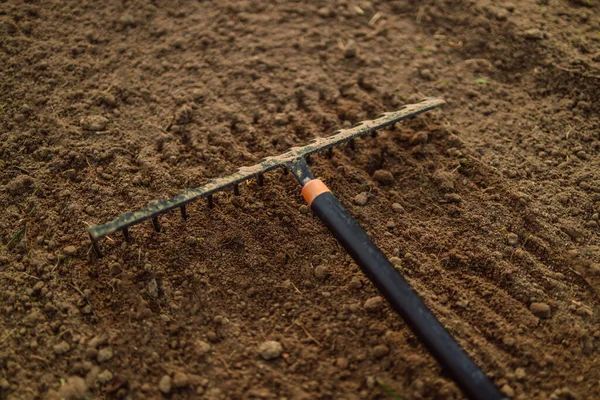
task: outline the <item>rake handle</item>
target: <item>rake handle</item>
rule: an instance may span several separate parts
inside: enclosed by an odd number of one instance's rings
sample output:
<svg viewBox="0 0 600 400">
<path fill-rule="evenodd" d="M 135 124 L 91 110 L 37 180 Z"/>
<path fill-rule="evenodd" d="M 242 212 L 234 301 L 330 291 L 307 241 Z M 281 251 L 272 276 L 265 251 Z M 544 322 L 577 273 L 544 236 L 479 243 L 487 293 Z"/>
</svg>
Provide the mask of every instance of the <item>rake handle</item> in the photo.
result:
<svg viewBox="0 0 600 400">
<path fill-rule="evenodd" d="M 503 398 L 492 383 L 446 330 L 404 278 L 335 197 L 321 181 L 315 180 L 305 186 L 313 185 L 313 189 L 318 186 L 314 198 L 307 197 L 303 189 L 303 194 L 314 214 L 318 216 L 390 304 L 393 309 L 398 313 L 436 359 L 445 371 L 457 384 L 470 400 L 499 400 Z"/>
</svg>

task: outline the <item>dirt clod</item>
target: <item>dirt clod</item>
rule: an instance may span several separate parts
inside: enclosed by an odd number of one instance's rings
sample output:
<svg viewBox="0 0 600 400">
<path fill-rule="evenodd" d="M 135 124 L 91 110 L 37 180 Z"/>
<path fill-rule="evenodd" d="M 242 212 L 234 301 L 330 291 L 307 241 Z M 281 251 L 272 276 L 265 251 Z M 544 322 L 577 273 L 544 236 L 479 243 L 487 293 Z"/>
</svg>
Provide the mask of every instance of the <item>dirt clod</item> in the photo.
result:
<svg viewBox="0 0 600 400">
<path fill-rule="evenodd" d="M 363 306 L 363 307 L 366 311 L 371 312 L 379 311 L 383 306 L 383 300 L 380 296 L 376 296 L 366 300 Z"/>
<path fill-rule="evenodd" d="M 172 379 L 172 383 L 175 388 L 183 388 L 188 386 L 190 382 L 188 376 L 184 373 L 179 371 L 174 374 Z"/>
<path fill-rule="evenodd" d="M 164 394 L 168 394 L 171 392 L 172 388 L 172 380 L 170 376 L 168 375 L 163 375 L 158 384 L 158 387 L 160 391 Z"/>
<path fill-rule="evenodd" d="M 552 314 L 550 306 L 548 304 L 539 302 L 535 302 L 530 305 L 530 311 L 536 316 L 540 318 L 545 319 L 551 318 Z"/>
<path fill-rule="evenodd" d="M 110 360 L 113 356 L 113 351 L 112 347 L 106 347 L 99 350 L 97 356 L 97 361 L 100 363 Z"/>
<path fill-rule="evenodd" d="M 391 172 L 386 170 L 376 170 L 373 175 L 373 177 L 376 181 L 382 185 L 390 185 L 394 183 L 394 178 Z"/>
<path fill-rule="evenodd" d="M 280 342 L 276 341 L 269 340 L 262 343 L 259 347 L 259 353 L 261 357 L 265 360 L 271 360 L 275 359 L 279 357 L 283 351 L 283 348 Z"/>
<path fill-rule="evenodd" d="M 109 121 L 106 117 L 95 115 L 85 117 L 80 120 L 80 125 L 84 130 L 93 131 L 104 131 Z"/>
<path fill-rule="evenodd" d="M 354 200 L 355 204 L 362 206 L 366 205 L 368 201 L 368 193 L 366 192 L 362 192 L 355 196 L 353 200 Z"/>
</svg>

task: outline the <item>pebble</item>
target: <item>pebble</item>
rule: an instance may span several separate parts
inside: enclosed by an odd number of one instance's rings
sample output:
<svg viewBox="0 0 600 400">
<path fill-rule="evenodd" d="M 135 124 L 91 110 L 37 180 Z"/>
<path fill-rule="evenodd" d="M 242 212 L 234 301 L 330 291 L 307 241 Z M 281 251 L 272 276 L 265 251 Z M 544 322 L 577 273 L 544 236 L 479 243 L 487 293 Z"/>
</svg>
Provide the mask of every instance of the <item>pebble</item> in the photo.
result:
<svg viewBox="0 0 600 400">
<path fill-rule="evenodd" d="M 344 57 L 347 58 L 352 58 L 356 57 L 357 53 L 357 46 L 355 41 L 353 40 L 349 40 L 346 45 L 344 49 Z"/>
<path fill-rule="evenodd" d="M 164 375 L 160 380 L 158 386 L 160 391 L 164 394 L 168 394 L 171 392 L 172 386 L 172 380 L 170 376 L 168 375 Z"/>
<path fill-rule="evenodd" d="M 534 28 L 524 31 L 523 35 L 526 39 L 533 40 L 542 40 L 545 38 L 546 34 L 539 29 L 535 28 Z"/>
<path fill-rule="evenodd" d="M 513 246 L 518 244 L 518 239 L 519 241 L 518 235 L 514 233 L 509 233 L 507 236 L 507 241 L 509 245 Z"/>
<path fill-rule="evenodd" d="M 345 369 L 347 368 L 349 364 L 349 360 L 348 359 L 344 357 L 341 357 L 336 359 L 336 366 L 341 369 Z"/>
<path fill-rule="evenodd" d="M 63 341 L 53 347 L 53 350 L 55 354 L 60 355 L 67 353 L 70 349 L 70 345 L 65 341 Z"/>
<path fill-rule="evenodd" d="M 373 177 L 379 184 L 384 185 L 390 185 L 394 183 L 394 178 L 391 172 L 390 172 L 386 170 L 376 170 L 374 174 L 373 173 Z"/>
<path fill-rule="evenodd" d="M 536 316 L 543 319 L 547 319 L 551 317 L 551 309 L 549 305 L 545 303 L 537 302 L 535 302 L 530 305 L 530 311 Z"/>
<path fill-rule="evenodd" d="M 326 18 L 333 16 L 333 13 L 331 9 L 326 7 L 323 7 L 318 10 L 318 13 L 321 17 Z"/>
<path fill-rule="evenodd" d="M 280 342 L 274 341 L 264 341 L 259 347 L 259 352 L 261 357 L 265 360 L 271 360 L 277 358 L 282 354 L 283 348 Z"/>
<path fill-rule="evenodd" d="M 176 372 L 173 377 L 172 382 L 172 383 L 175 388 L 183 388 L 188 386 L 189 384 L 189 379 L 187 375 L 185 373 L 181 372 Z"/>
<path fill-rule="evenodd" d="M 278 113 L 277 115 L 276 113 L 274 120 L 275 124 L 279 126 L 283 126 L 287 125 L 289 120 L 287 115 L 283 113 Z"/>
<path fill-rule="evenodd" d="M 88 116 L 81 119 L 80 122 L 81 127 L 85 130 L 94 131 L 102 131 L 105 129 L 108 122 L 108 119 L 102 116 L 96 116 Z"/>
<path fill-rule="evenodd" d="M 363 307 L 366 311 L 373 312 L 377 311 L 381 309 L 383 305 L 383 300 L 380 296 L 376 296 L 376 297 L 369 298 L 369 299 L 365 301 Z"/>
<path fill-rule="evenodd" d="M 104 371 L 100 373 L 97 377 L 98 381 L 102 384 L 104 384 L 112 380 L 113 378 L 113 374 L 108 370 L 104 370 Z"/>
<path fill-rule="evenodd" d="M 373 356 L 377 359 L 379 359 L 384 357 L 389 354 L 390 350 L 388 346 L 384 345 L 378 345 L 373 348 Z"/>
<path fill-rule="evenodd" d="M 61 399 L 83 399 L 88 398 L 88 387 L 84 379 L 78 376 L 70 376 L 66 381 L 60 388 L 59 393 Z"/>
<path fill-rule="evenodd" d="M 101 363 L 110 360 L 113 356 L 113 350 L 111 347 L 107 347 L 99 350 L 97 356 L 97 361 Z"/>
<path fill-rule="evenodd" d="M 362 287 L 362 283 L 360 279 L 356 277 L 353 277 L 349 283 L 348 286 L 352 289 L 359 289 Z"/>
<path fill-rule="evenodd" d="M 71 245 L 70 245 L 63 248 L 63 252 L 68 256 L 73 256 L 77 251 L 76 247 Z"/>
<path fill-rule="evenodd" d="M 526 376 L 526 372 L 524 368 L 520 367 L 518 369 L 517 367 L 514 373 L 516 378 L 516 379 L 521 380 L 525 378 Z"/>
<path fill-rule="evenodd" d="M 193 351 L 196 356 L 201 357 L 208 353 L 211 349 L 211 345 L 201 340 L 197 340 L 195 343 Z"/>
<path fill-rule="evenodd" d="M 329 269 L 325 266 L 319 265 L 314 269 L 314 273 L 317 278 L 323 280 L 327 278 L 330 274 L 330 273 Z"/>
<path fill-rule="evenodd" d="M 355 196 L 353 200 L 354 200 L 355 204 L 362 206 L 366 205 L 368 200 L 368 193 L 366 192 L 362 192 Z"/>
<path fill-rule="evenodd" d="M 35 181 L 30 176 L 24 175 L 19 175 L 8 183 L 5 188 L 9 194 L 14 195 L 19 195 L 27 193 L 33 190 Z"/>
<path fill-rule="evenodd" d="M 447 193 L 445 194 L 444 195 L 444 200 L 449 203 L 457 203 L 461 202 L 462 199 L 460 195 L 456 193 Z"/>
<path fill-rule="evenodd" d="M 403 206 L 401 204 L 397 203 L 393 203 L 391 206 L 394 211 L 399 212 L 404 212 L 405 210 Z"/>
<path fill-rule="evenodd" d="M 508 397 L 510 398 L 514 397 L 515 393 L 513 389 L 507 384 L 506 384 L 502 386 L 501 391 L 503 393 Z"/>
</svg>

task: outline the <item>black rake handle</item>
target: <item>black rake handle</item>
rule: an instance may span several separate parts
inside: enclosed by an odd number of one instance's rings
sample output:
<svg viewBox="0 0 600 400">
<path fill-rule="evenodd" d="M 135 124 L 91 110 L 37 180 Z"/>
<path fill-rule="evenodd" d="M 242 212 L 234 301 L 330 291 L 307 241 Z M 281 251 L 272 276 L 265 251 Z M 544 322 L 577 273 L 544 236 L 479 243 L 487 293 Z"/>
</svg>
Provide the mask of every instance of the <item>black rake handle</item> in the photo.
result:
<svg viewBox="0 0 600 400">
<path fill-rule="evenodd" d="M 445 372 L 452 378 L 470 400 L 499 400 L 504 399 L 493 384 L 441 324 L 410 285 L 329 190 L 320 180 L 311 180 L 303 187 L 303 194 L 314 214 L 317 215 L 393 308 L 402 318 L 440 364 Z"/>
</svg>

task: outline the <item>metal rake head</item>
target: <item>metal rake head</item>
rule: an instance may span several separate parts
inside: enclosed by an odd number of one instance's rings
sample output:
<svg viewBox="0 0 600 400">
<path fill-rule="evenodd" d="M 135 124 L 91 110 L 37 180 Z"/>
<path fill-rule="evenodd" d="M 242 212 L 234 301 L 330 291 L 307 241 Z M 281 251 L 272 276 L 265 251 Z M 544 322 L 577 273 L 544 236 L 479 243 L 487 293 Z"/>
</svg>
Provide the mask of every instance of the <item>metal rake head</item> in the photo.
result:
<svg viewBox="0 0 600 400">
<path fill-rule="evenodd" d="M 445 101 L 434 98 L 427 98 L 418 103 L 402 106 L 399 110 L 382 114 L 373 120 L 359 122 L 351 128 L 337 131 L 331 136 L 312 140 L 308 145 L 300 147 L 293 147 L 281 155 L 266 158 L 261 162 L 255 165 L 241 168 L 236 172 L 228 176 L 213 179 L 201 187 L 184 190 L 179 194 L 168 200 L 154 200 L 147 208 L 132 212 L 124 213 L 114 220 L 104 224 L 90 227 L 88 231 L 96 256 L 100 257 L 101 253 L 98 244 L 99 240 L 117 231 L 122 231 L 126 241 L 130 241 L 129 227 L 150 219 L 155 230 L 160 232 L 159 216 L 179 207 L 183 218 L 187 219 L 186 205 L 195 200 L 205 197 L 212 208 L 212 197 L 214 193 L 233 187 L 234 194 L 239 194 L 239 184 L 250 179 L 256 179 L 259 186 L 262 186 L 264 173 L 279 168 L 291 171 L 302 185 L 313 177 L 306 164 L 312 154 L 327 150 L 330 156 L 333 148 L 341 143 L 348 143 L 353 148 L 355 139 L 369 134 L 374 135 L 378 130 L 443 105 Z"/>
</svg>

